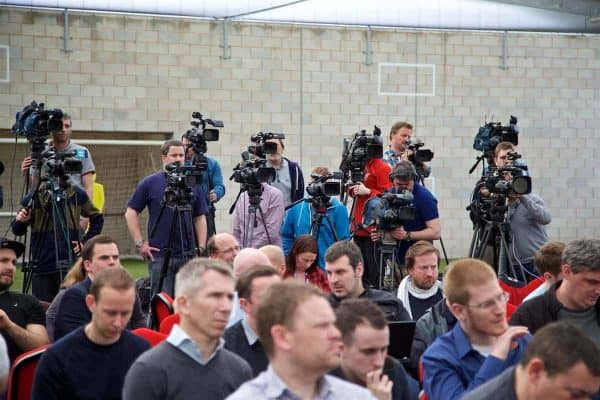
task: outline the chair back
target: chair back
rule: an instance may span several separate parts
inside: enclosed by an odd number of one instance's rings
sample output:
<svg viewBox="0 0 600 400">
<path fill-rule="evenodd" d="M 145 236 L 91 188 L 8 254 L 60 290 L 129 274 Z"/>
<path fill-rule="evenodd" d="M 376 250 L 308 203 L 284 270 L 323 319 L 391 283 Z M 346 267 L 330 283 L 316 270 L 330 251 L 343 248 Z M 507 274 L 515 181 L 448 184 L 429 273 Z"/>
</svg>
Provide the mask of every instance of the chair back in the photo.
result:
<svg viewBox="0 0 600 400">
<path fill-rule="evenodd" d="M 50 345 L 43 345 L 26 352 L 18 356 L 13 363 L 10 372 L 8 384 L 7 399 L 10 400 L 29 400 L 31 396 L 36 367 L 43 353 Z"/>
<path fill-rule="evenodd" d="M 170 315 L 174 314 L 173 301 L 170 295 L 165 292 L 160 292 L 153 297 L 151 301 L 151 315 L 152 313 L 151 328 L 157 330 L 158 330 L 163 319 Z"/>
<path fill-rule="evenodd" d="M 148 341 L 151 345 L 153 347 L 159 344 L 166 339 L 168 335 L 162 333 L 151 329 L 145 328 L 137 328 L 130 332 Z"/>
<path fill-rule="evenodd" d="M 163 333 L 164 334 L 169 335 L 174 325 L 174 324 L 178 324 L 180 320 L 180 318 L 179 314 L 175 313 L 164 318 L 160 324 L 159 332 Z"/>
</svg>

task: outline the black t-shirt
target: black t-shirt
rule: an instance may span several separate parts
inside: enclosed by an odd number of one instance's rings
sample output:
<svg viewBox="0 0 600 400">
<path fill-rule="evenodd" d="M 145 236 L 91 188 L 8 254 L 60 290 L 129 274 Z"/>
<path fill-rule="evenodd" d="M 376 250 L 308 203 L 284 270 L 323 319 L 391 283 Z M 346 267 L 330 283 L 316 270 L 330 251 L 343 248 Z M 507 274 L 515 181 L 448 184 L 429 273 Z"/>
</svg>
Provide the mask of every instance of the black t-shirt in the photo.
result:
<svg viewBox="0 0 600 400">
<path fill-rule="evenodd" d="M 34 297 L 30 295 L 8 291 L 0 294 L 0 307 L 8 316 L 12 322 L 23 328 L 30 324 L 37 324 L 45 326 L 45 312 L 39 301 Z M 0 332 L 3 336 L 6 342 L 11 362 L 19 355 L 25 352 L 17 346 L 17 345 L 6 331 L 2 329 Z"/>
</svg>

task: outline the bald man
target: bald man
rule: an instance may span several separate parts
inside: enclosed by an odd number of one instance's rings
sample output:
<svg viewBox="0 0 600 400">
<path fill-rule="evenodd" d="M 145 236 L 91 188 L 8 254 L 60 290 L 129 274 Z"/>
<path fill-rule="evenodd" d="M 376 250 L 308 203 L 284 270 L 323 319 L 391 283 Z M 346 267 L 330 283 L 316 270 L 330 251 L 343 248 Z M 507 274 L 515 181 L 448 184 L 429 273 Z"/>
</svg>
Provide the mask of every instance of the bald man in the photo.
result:
<svg viewBox="0 0 600 400">
<path fill-rule="evenodd" d="M 259 250 L 267 256 L 270 261 L 271 266 L 277 270 L 282 277 L 285 272 L 286 268 L 285 256 L 283 251 L 280 247 L 273 245 L 267 245 L 260 248 Z"/>
<path fill-rule="evenodd" d="M 243 248 L 237 255 L 233 261 L 233 270 L 236 280 L 243 273 L 258 265 L 269 266 L 271 265 L 269 258 L 262 252 L 253 248 Z M 245 314 L 240 305 L 237 292 L 235 292 L 231 312 L 227 326 L 230 327 L 243 318 Z"/>
<path fill-rule="evenodd" d="M 209 257 L 213 259 L 219 259 L 226 262 L 227 264 L 232 265 L 235 258 L 240 251 L 240 246 L 236 238 L 232 235 L 228 233 L 218 233 L 208 238 L 207 247 Z"/>
</svg>

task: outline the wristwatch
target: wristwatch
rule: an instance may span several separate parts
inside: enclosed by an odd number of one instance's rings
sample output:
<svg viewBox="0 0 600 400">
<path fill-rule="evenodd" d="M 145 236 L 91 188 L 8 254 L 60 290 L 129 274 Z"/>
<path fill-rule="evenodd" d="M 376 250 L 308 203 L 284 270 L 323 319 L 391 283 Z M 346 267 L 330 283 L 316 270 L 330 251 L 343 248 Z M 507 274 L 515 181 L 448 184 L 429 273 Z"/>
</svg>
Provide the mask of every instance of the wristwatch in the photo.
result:
<svg viewBox="0 0 600 400">
<path fill-rule="evenodd" d="M 405 240 L 407 241 L 411 241 L 412 240 L 411 237 L 410 232 L 406 232 Z"/>
<path fill-rule="evenodd" d="M 146 240 L 142 239 L 138 241 L 135 241 L 135 247 L 138 249 L 140 249 L 143 245 L 145 241 Z"/>
</svg>

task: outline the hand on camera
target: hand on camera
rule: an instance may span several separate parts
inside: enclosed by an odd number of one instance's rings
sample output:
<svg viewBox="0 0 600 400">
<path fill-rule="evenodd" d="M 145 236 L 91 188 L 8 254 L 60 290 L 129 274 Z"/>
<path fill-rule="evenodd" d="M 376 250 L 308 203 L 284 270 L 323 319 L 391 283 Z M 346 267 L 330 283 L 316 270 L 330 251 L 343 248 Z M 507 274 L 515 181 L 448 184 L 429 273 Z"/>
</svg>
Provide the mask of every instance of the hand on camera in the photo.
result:
<svg viewBox="0 0 600 400">
<path fill-rule="evenodd" d="M 365 186 L 362 182 L 358 183 L 358 184 L 354 185 L 349 188 L 350 195 L 355 196 L 366 196 L 370 195 L 371 191 L 370 189 Z"/>
<path fill-rule="evenodd" d="M 31 166 L 32 162 L 32 158 L 29 156 L 28 156 L 24 158 L 21 165 L 21 171 L 23 175 Z"/>
<path fill-rule="evenodd" d="M 399 227 L 389 232 L 394 239 L 399 240 L 405 240 L 407 237 L 407 233 L 404 229 L 403 227 Z"/>
<path fill-rule="evenodd" d="M 31 218 L 30 210 L 26 208 L 23 208 L 18 212 L 16 216 L 16 220 L 19 222 L 25 223 L 29 221 Z"/>
<path fill-rule="evenodd" d="M 371 230 L 373 231 L 370 231 L 370 237 L 373 242 L 376 242 L 380 240 L 381 239 L 381 235 L 379 231 L 375 230 Z"/>
</svg>

